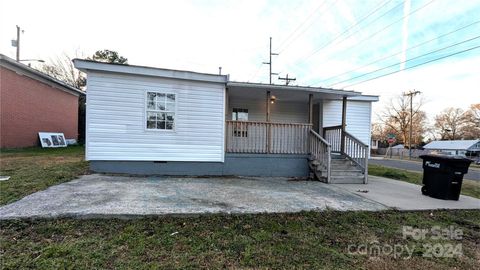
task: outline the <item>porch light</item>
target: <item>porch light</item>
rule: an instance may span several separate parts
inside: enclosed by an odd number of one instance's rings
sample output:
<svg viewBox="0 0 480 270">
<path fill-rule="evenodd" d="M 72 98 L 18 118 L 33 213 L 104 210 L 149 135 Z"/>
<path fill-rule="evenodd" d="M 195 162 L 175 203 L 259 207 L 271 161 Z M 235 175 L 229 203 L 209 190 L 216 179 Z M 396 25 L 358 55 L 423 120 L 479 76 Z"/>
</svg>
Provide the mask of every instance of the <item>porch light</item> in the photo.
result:
<svg viewBox="0 0 480 270">
<path fill-rule="evenodd" d="M 270 103 L 273 104 L 275 103 L 276 99 L 276 97 L 272 95 L 270 99 Z"/>
</svg>

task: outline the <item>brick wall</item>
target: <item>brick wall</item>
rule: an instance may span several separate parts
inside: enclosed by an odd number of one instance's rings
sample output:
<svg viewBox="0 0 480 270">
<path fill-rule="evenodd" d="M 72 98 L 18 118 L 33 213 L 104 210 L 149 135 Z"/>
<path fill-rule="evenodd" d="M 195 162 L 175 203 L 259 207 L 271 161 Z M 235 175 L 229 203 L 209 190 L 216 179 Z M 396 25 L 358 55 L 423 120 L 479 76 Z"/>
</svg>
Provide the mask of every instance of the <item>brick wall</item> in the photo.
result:
<svg viewBox="0 0 480 270">
<path fill-rule="evenodd" d="M 67 139 L 77 139 L 78 133 L 78 97 L 62 90 L 58 88 L 54 88 L 46 84 L 26 76 L 17 74 L 17 73 L 6 68 L 0 67 L 0 148 L 11 148 L 32 146 L 39 145 L 38 132 L 63 132 Z"/>
</svg>

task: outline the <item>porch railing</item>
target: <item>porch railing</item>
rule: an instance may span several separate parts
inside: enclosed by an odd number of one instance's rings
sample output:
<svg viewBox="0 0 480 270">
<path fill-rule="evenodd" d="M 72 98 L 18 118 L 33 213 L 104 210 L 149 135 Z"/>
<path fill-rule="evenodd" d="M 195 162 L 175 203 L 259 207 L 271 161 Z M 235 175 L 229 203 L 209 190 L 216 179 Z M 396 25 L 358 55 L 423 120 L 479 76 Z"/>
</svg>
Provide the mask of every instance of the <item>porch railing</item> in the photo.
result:
<svg viewBox="0 0 480 270">
<path fill-rule="evenodd" d="M 347 132 L 345 132 L 345 147 L 344 152 L 348 158 L 358 165 L 362 170 L 366 174 L 368 174 L 368 153 L 369 147 L 365 144 Z"/>
<path fill-rule="evenodd" d="M 368 162 L 369 146 L 365 144 L 355 137 L 349 133 L 345 131 L 342 134 L 342 130 L 341 126 L 335 126 L 331 127 L 324 128 L 324 139 L 332 145 L 332 152 L 340 153 L 344 155 L 361 169 L 365 176 L 364 183 L 367 183 L 368 177 Z M 342 144 L 342 139 L 343 141 L 343 147 Z"/>
<path fill-rule="evenodd" d="M 226 121 L 226 151 L 233 153 L 261 153 L 284 154 L 309 154 L 308 141 L 309 132 L 312 126 L 311 124 L 289 123 L 280 123 L 248 121 Z"/>
<path fill-rule="evenodd" d="M 323 137 L 324 137 L 326 141 L 330 143 L 332 147 L 332 152 L 337 153 L 341 153 L 341 136 L 342 126 L 330 126 L 332 127 L 327 127 L 323 129 Z"/>
<path fill-rule="evenodd" d="M 309 143 L 311 158 L 316 162 L 317 162 L 316 166 L 317 171 L 319 168 L 322 172 L 326 172 L 325 176 L 327 180 L 326 182 L 329 183 L 331 174 L 331 144 L 329 143 L 313 130 L 311 128 L 309 139 Z"/>
</svg>

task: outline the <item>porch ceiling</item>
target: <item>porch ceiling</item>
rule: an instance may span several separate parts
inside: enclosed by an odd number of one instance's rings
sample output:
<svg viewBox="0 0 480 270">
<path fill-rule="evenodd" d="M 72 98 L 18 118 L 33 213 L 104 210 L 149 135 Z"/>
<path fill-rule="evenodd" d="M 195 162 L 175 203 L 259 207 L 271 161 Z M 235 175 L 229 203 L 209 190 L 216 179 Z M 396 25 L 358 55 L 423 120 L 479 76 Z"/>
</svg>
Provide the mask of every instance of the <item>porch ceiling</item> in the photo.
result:
<svg viewBox="0 0 480 270">
<path fill-rule="evenodd" d="M 325 99 L 340 99 L 345 96 L 348 97 L 360 96 L 361 92 L 343 90 L 312 87 L 297 86 L 275 85 L 256 83 L 235 82 L 231 81 L 227 83 L 227 87 L 229 90 L 229 94 L 231 97 L 246 98 L 264 97 L 266 91 L 271 91 L 271 94 L 280 100 L 299 101 L 308 101 L 309 94 L 314 94 L 314 100 Z"/>
</svg>

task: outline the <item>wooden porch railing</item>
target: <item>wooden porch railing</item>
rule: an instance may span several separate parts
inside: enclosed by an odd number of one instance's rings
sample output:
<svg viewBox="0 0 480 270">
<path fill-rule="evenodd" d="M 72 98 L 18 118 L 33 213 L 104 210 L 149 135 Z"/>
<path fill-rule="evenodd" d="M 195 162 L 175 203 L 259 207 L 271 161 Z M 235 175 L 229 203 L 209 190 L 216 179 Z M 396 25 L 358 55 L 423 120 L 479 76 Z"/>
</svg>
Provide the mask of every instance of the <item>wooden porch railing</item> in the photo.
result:
<svg viewBox="0 0 480 270">
<path fill-rule="evenodd" d="M 366 184 L 368 180 L 368 162 L 369 146 L 365 144 L 355 137 L 346 131 L 342 131 L 341 126 L 335 126 L 331 127 L 324 128 L 324 139 L 332 145 L 332 152 L 340 153 L 344 155 L 361 169 L 364 174 L 364 183 Z M 343 148 L 342 145 L 342 140 L 343 142 Z"/>
<path fill-rule="evenodd" d="M 368 173 L 368 155 L 369 147 L 365 144 L 347 132 L 345 132 L 345 145 L 344 154 L 361 168 L 365 175 L 369 174 Z"/>
<path fill-rule="evenodd" d="M 308 141 L 309 132 L 312 126 L 311 124 L 289 123 L 255 122 L 253 121 L 226 121 L 226 151 L 233 153 L 261 153 L 284 154 L 309 154 Z"/>
<path fill-rule="evenodd" d="M 341 153 L 341 147 L 342 127 L 340 124 L 339 126 L 335 126 L 327 127 L 323 129 L 323 137 L 326 141 L 330 143 L 332 147 L 332 152 L 337 153 Z"/>
<path fill-rule="evenodd" d="M 327 184 L 330 182 L 331 174 L 331 144 L 329 143 L 313 130 L 311 128 L 309 139 L 309 143 L 311 158 L 317 163 L 317 167 L 315 169 L 327 172 L 326 173 Z"/>
</svg>

